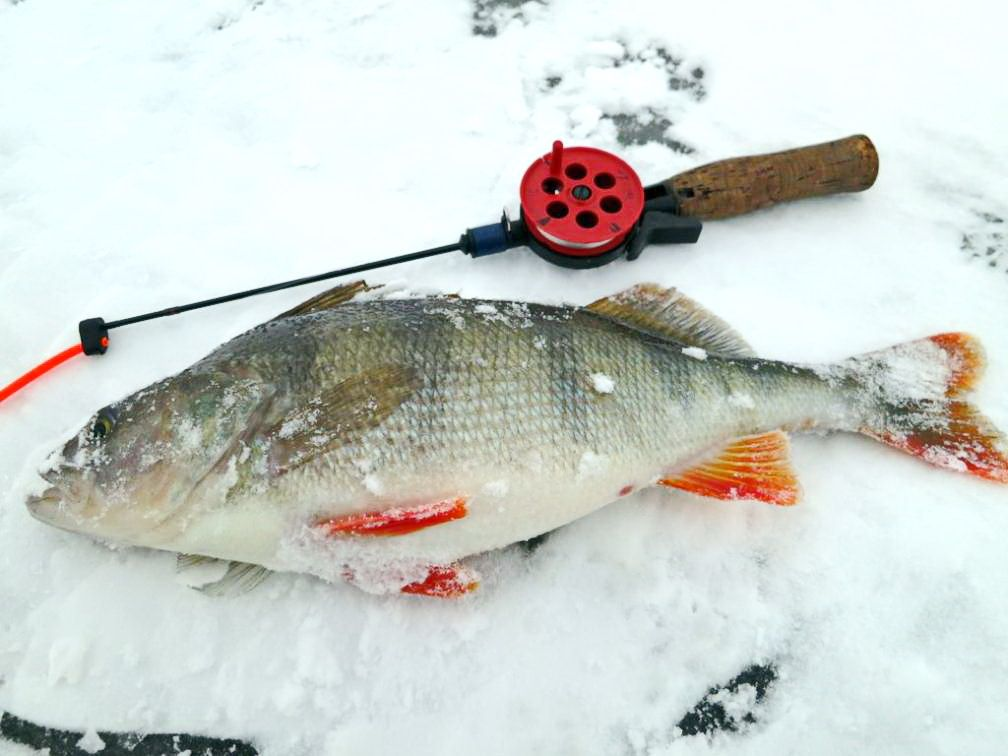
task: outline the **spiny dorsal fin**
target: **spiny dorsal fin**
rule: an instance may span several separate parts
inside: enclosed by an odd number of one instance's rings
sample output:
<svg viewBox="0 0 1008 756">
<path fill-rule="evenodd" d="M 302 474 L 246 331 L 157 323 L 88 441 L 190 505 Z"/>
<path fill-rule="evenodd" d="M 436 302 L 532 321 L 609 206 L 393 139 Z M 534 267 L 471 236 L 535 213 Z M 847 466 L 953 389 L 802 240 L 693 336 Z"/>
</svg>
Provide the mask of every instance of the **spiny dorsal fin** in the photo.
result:
<svg viewBox="0 0 1008 756">
<path fill-rule="evenodd" d="M 767 433 L 739 438 L 731 441 L 708 460 L 690 469 L 659 481 L 660 485 L 681 489 L 698 495 L 721 499 L 752 499 L 780 505 L 789 505 L 797 503 L 799 492 L 797 478 L 790 464 L 788 439 L 784 431 L 776 430 Z"/>
<path fill-rule="evenodd" d="M 622 292 L 597 300 L 584 309 L 635 329 L 703 349 L 713 354 L 734 357 L 753 357 L 754 353 L 751 347 L 724 321 L 673 288 L 666 289 L 652 283 L 641 283 Z"/>
<path fill-rule="evenodd" d="M 381 287 L 371 287 L 363 279 L 349 283 L 341 285 L 325 291 L 297 305 L 293 308 L 278 315 L 273 319 L 278 319 L 307 314 L 333 308 L 352 300 L 357 294 Z"/>
<path fill-rule="evenodd" d="M 420 388 L 423 379 L 413 368 L 396 365 L 384 365 L 360 372 L 323 390 L 315 399 L 283 417 L 262 431 L 269 449 L 270 470 L 277 476 L 299 467 L 353 439 L 361 433 L 377 426 Z"/>
</svg>

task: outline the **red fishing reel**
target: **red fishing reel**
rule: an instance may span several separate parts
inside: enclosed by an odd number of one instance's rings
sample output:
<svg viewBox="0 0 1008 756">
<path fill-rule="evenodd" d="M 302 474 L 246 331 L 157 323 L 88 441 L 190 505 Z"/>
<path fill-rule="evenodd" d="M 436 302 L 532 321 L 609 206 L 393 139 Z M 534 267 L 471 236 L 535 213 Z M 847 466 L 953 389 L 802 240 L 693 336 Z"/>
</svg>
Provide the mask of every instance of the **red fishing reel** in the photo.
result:
<svg viewBox="0 0 1008 756">
<path fill-rule="evenodd" d="M 702 227 L 699 219 L 679 216 L 677 201 L 660 186 L 645 188 L 637 174 L 625 161 L 609 152 L 589 147 L 564 147 L 560 141 L 555 141 L 551 152 L 537 159 L 525 172 L 520 187 L 521 217 L 512 223 L 506 216 L 499 223 L 467 230 L 460 242 L 463 251 L 477 258 L 517 246 L 527 246 L 548 262 L 571 268 L 590 268 L 600 266 L 622 256 L 633 261 L 648 243 L 695 243 Z"/>
<path fill-rule="evenodd" d="M 525 173 L 520 186 L 521 214 L 528 233 L 538 242 L 556 253 L 577 257 L 592 257 L 612 250 L 624 243 L 640 219 L 644 206 L 644 188 L 637 174 L 625 161 L 610 153 L 592 147 L 576 147 L 565 149 L 560 141 L 556 141 L 550 154 L 535 161 Z"/>
</svg>

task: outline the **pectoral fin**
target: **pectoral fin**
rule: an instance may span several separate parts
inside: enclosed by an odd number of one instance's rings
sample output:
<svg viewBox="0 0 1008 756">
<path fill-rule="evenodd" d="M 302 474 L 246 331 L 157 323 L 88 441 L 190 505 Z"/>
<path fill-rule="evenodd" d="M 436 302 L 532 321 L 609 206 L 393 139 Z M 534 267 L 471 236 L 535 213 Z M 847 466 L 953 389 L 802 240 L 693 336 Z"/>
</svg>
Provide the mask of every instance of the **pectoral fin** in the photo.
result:
<svg viewBox="0 0 1008 756">
<path fill-rule="evenodd" d="M 207 595 L 216 597 L 241 595 L 254 589 L 271 575 L 272 571 L 259 565 L 233 561 L 227 563 L 223 576 L 206 582 L 192 583 L 188 586 Z M 194 571 L 219 565 L 223 567 L 224 561 L 200 555 L 178 554 L 176 560 L 176 567 L 179 572 Z"/>
<path fill-rule="evenodd" d="M 364 432 L 376 427 L 390 415 L 420 387 L 422 379 L 413 368 L 395 365 L 387 365 L 360 372 L 324 390 L 313 400 L 280 418 L 262 432 L 269 446 L 269 460 L 271 472 L 275 475 L 281 475 L 299 467 L 354 439 Z"/>
<path fill-rule="evenodd" d="M 799 494 L 798 482 L 790 463 L 788 439 L 784 431 L 776 430 L 768 433 L 740 438 L 731 442 L 705 462 L 659 481 L 661 485 L 688 491 L 697 495 L 721 499 L 752 499 L 780 505 L 791 505 L 797 502 Z"/>
</svg>

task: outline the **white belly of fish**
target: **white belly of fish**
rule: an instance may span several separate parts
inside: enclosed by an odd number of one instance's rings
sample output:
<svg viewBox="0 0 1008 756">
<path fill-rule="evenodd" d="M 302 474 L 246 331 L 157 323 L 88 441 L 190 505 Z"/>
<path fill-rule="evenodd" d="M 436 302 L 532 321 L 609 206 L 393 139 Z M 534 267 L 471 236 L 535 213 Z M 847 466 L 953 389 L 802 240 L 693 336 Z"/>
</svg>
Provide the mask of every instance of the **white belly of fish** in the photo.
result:
<svg viewBox="0 0 1008 756">
<path fill-rule="evenodd" d="M 489 470 L 486 474 L 455 477 L 452 485 L 429 481 L 422 492 L 414 483 L 384 491 L 385 507 L 401 507 L 404 501 L 421 502 L 453 497 L 464 500 L 465 516 L 450 521 L 433 524 L 402 535 L 378 535 L 332 534 L 319 524 L 329 517 L 382 510 L 373 500 L 328 511 L 323 504 L 280 502 L 254 498 L 188 516 L 183 527 L 151 534 L 146 546 L 261 565 L 273 570 L 310 573 L 334 582 L 354 576 L 357 584 L 376 591 L 397 590 L 402 584 L 421 579 L 427 566 L 451 564 L 467 557 L 528 539 L 576 520 L 652 482 L 658 470 L 643 468 L 629 475 L 624 464 L 590 451 L 583 454 L 574 475 L 530 478 L 527 471 Z"/>
</svg>

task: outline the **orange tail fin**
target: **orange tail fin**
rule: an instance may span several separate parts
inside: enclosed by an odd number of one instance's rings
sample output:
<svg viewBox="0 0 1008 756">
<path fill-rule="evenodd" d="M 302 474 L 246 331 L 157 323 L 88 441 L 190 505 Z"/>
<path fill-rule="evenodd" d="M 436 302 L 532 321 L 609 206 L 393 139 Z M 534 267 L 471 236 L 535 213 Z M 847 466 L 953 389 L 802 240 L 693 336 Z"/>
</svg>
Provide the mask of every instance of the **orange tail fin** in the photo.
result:
<svg viewBox="0 0 1008 756">
<path fill-rule="evenodd" d="M 1008 483 L 1008 445 L 1003 435 L 971 403 L 955 398 L 973 387 L 981 374 L 985 363 L 982 347 L 973 337 L 962 333 L 945 333 L 853 358 L 846 364 L 874 399 L 859 430 L 866 435 L 921 458 L 934 465 L 971 474 L 1001 483 Z"/>
</svg>

